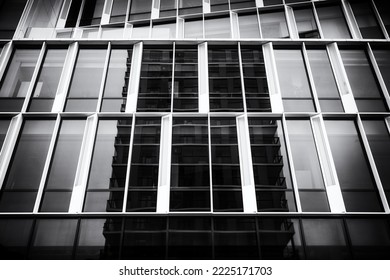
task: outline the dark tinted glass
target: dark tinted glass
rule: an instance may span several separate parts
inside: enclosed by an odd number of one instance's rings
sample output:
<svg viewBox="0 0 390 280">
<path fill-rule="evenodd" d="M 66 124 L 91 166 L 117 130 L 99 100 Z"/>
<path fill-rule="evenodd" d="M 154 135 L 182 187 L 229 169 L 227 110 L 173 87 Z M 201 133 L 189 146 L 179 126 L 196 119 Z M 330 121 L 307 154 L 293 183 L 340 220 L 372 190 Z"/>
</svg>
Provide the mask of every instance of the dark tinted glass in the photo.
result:
<svg viewBox="0 0 390 280">
<path fill-rule="evenodd" d="M 25 259 L 27 258 L 27 252 L 29 241 L 31 237 L 31 232 L 33 221 L 29 219 L 2 219 L 0 222 L 0 248 L 1 246 L 0 255 L 0 259 L 4 260 Z"/>
<path fill-rule="evenodd" d="M 383 34 L 378 23 L 370 2 L 371 1 L 351 1 L 350 4 L 352 8 L 354 15 L 359 27 L 361 34 L 363 38 L 370 38 L 379 39 L 384 38 Z"/>
<path fill-rule="evenodd" d="M 320 38 L 320 36 L 313 12 L 312 8 L 308 7 L 310 8 L 300 8 L 294 9 L 294 18 L 295 18 L 298 31 L 299 38 Z"/>
<path fill-rule="evenodd" d="M 335 38 L 346 39 L 351 38 L 345 18 L 341 8 L 339 5 L 327 6 L 329 5 L 323 6 L 319 6 L 319 4 L 316 8 L 324 38 L 331 38 L 337 39 Z"/>
<path fill-rule="evenodd" d="M 5 0 L 0 2 L 0 39 L 11 39 L 13 36 L 18 24 L 23 11 L 27 0 L 17 0 L 9 1 Z"/>
</svg>

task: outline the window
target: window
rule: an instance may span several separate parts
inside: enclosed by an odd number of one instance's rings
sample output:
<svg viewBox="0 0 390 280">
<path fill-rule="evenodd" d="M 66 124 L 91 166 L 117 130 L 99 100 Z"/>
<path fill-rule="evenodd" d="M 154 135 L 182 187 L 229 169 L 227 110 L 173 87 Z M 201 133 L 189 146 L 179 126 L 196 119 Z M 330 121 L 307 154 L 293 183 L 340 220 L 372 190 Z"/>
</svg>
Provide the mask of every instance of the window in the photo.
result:
<svg viewBox="0 0 390 280">
<path fill-rule="evenodd" d="M 311 126 L 309 120 L 296 120 L 292 119 L 287 121 L 288 134 L 289 136 L 293 162 L 298 189 L 303 212 L 329 212 L 330 210 L 319 160 L 317 153 L 316 146 Z"/>
<path fill-rule="evenodd" d="M 285 16 L 284 11 L 272 11 L 268 12 L 264 12 L 260 13 L 260 22 L 261 26 L 262 38 L 288 38 L 289 34 Z"/>
<path fill-rule="evenodd" d="M 340 5 L 336 5 L 328 6 L 330 5 L 323 6 L 319 5 L 316 7 L 320 23 L 324 38 L 336 39 L 340 38 L 341 39 L 346 39 L 351 38 L 348 27 L 346 22 Z"/>
<path fill-rule="evenodd" d="M 123 22 L 126 20 L 126 13 L 128 4 L 128 0 L 113 0 L 113 2 L 111 10 L 110 23 L 114 23 Z"/>
<path fill-rule="evenodd" d="M 176 21 L 172 20 L 168 20 L 170 21 L 163 21 L 155 22 L 154 20 L 152 27 L 152 38 L 163 39 L 172 39 L 176 38 Z"/>
<path fill-rule="evenodd" d="M 40 212 L 68 212 L 70 200 L 73 189 L 75 177 L 78 165 L 79 157 L 83 136 L 85 124 L 85 120 L 71 119 L 64 119 L 61 123 L 61 127 L 58 135 L 54 152 L 51 160 L 51 164 L 46 181 L 46 184 L 40 207 Z"/>
<path fill-rule="evenodd" d="M 34 72 L 40 51 L 37 49 L 16 49 L 10 62 L 7 68 L 6 74 L 1 84 L 0 95 L 0 111 L 17 112 L 21 110 Z"/>
<path fill-rule="evenodd" d="M 337 86 L 333 73 L 328 55 L 326 49 L 307 49 L 307 52 L 310 66 L 314 81 L 314 85 L 316 90 L 322 112 L 344 112 L 343 107 Z"/>
<path fill-rule="evenodd" d="M 303 60 L 302 51 L 298 49 L 275 49 L 274 51 L 279 80 L 284 108 L 285 112 L 299 112 L 306 111 L 311 112 L 315 111 L 313 100 L 305 66 Z"/>
<path fill-rule="evenodd" d="M 129 118 L 124 119 L 101 119 L 99 122 L 91 164 L 86 197 L 84 207 L 84 211 L 89 212 L 121 212 L 123 207 L 123 201 L 126 178 L 132 120 Z"/>
<path fill-rule="evenodd" d="M 246 100 L 247 111 L 255 111 L 270 112 L 271 110 L 270 97 L 269 99 L 268 87 L 265 68 L 264 64 L 264 60 L 262 50 L 258 47 L 245 46 L 241 45 L 241 54 L 243 71 L 245 92 Z"/>
<path fill-rule="evenodd" d="M 374 48 L 373 51 L 378 66 L 382 75 L 382 77 L 385 83 L 388 90 L 389 92 L 390 90 L 390 51 L 385 49 L 378 48 Z"/>
<path fill-rule="evenodd" d="M 173 107 L 174 111 L 181 112 L 198 112 L 198 55 L 197 46 L 182 46 L 176 45 L 175 50 L 175 71 L 174 78 Z"/>
<path fill-rule="evenodd" d="M 27 0 L 12 0 L 14 1 L 0 0 L 0 39 L 11 39 L 13 36 L 18 24 L 23 11 Z"/>
<path fill-rule="evenodd" d="M 158 178 L 160 145 L 161 119 L 159 118 L 142 118 L 140 117 L 136 119 L 134 135 L 134 139 L 131 162 L 129 189 L 126 211 L 130 212 L 135 211 L 150 212 L 154 212 L 156 208 Z"/>
<path fill-rule="evenodd" d="M 364 50 L 352 50 L 342 49 L 340 52 L 344 65 L 358 109 L 363 112 L 379 112 L 387 111 L 387 106 L 380 90 L 375 76 L 372 70 L 372 67 Z"/>
<path fill-rule="evenodd" d="M 172 146 L 172 156 L 170 206 L 170 211 L 210 211 L 210 183 L 209 164 L 208 123 L 207 118 L 180 118 L 178 117 L 173 119 Z"/>
<path fill-rule="evenodd" d="M 350 120 L 325 120 L 325 124 L 333 157 L 346 209 L 349 212 L 364 212 L 383 211 L 375 183 L 362 145 L 354 122 Z"/>
<path fill-rule="evenodd" d="M 133 0 L 131 1 L 130 10 L 130 15 L 129 19 L 130 21 L 134 20 L 149 19 L 151 18 L 152 0 Z"/>
<path fill-rule="evenodd" d="M 256 1 L 254 0 L 230 0 L 230 6 L 232 10 L 237 9 L 245 8 L 256 7 Z"/>
<path fill-rule="evenodd" d="M 184 38 L 195 38 L 200 39 L 198 38 L 203 38 L 203 22 L 202 18 L 187 19 L 186 17 L 184 24 Z"/>
<path fill-rule="evenodd" d="M 360 32 L 363 38 L 367 38 L 380 39 L 384 38 L 383 34 L 378 23 L 376 18 L 372 7 L 370 1 L 350 1 L 351 6 L 356 20 L 360 30 Z"/>
<path fill-rule="evenodd" d="M 387 33 L 390 33 L 390 13 L 388 8 L 388 4 L 386 0 L 374 0 L 375 5 L 380 15 L 382 21 L 387 31 Z"/>
<path fill-rule="evenodd" d="M 230 17 L 226 16 L 222 17 L 218 17 L 208 18 L 206 17 L 204 21 L 205 34 L 205 38 L 231 38 L 230 27 Z"/>
<path fill-rule="evenodd" d="M 305 7 L 301 8 L 294 8 L 294 18 L 295 18 L 299 36 L 299 38 L 320 38 L 320 36 L 315 18 L 311 7 Z"/>
<path fill-rule="evenodd" d="M 62 71 L 67 53 L 67 49 L 48 49 L 39 75 L 37 80 L 35 86 L 30 102 L 29 106 L 28 111 L 33 112 L 51 112 L 53 103 L 57 92 L 57 88 L 59 83 Z"/>
<path fill-rule="evenodd" d="M 210 111 L 243 111 L 243 101 L 241 83 L 239 62 L 237 46 L 227 46 L 225 47 L 209 45 L 208 56 L 209 81 L 210 103 Z"/>
<path fill-rule="evenodd" d="M 132 53 L 132 49 L 112 49 L 106 79 L 102 101 L 101 110 L 103 112 L 125 112 L 127 94 L 129 81 L 131 67 Z"/>
<path fill-rule="evenodd" d="M 210 4 L 211 12 L 221 11 L 228 10 L 229 10 L 229 5 L 228 0 L 210 0 Z"/>
<path fill-rule="evenodd" d="M 189 14 L 202 13 L 203 5 L 202 0 L 178 0 L 179 10 L 179 15 L 185 15 Z"/>
<path fill-rule="evenodd" d="M 239 212 L 243 211 L 243 206 L 241 186 L 241 181 L 237 134 L 236 119 L 235 117 L 224 118 L 212 117 L 210 121 L 211 137 L 212 172 L 213 198 L 214 211 L 219 212 L 224 212 L 228 211 Z"/>
<path fill-rule="evenodd" d="M 98 25 L 100 24 L 104 6 L 105 0 L 85 0 L 84 6 L 81 19 L 80 22 L 80 26 Z"/>
<path fill-rule="evenodd" d="M 2 188 L 0 200 L 0 212 L 32 212 L 35 202 L 37 192 L 41 182 L 41 178 L 53 132 L 55 121 L 51 119 L 41 120 L 29 119 L 24 121 L 19 138 L 18 143 L 16 147 Z"/>
<path fill-rule="evenodd" d="M 75 27 L 77 23 L 79 14 L 81 9 L 82 0 L 69 0 L 67 1 L 71 1 L 71 6 L 70 6 L 66 21 L 65 26 L 66 27 Z M 62 15 L 61 13 L 61 18 L 65 18 L 67 16 L 63 14 L 64 13 L 66 13 L 66 9 L 64 7 L 63 11 Z"/>
<path fill-rule="evenodd" d="M 173 52 L 172 46 L 145 46 L 143 52 L 140 83 L 137 107 L 138 105 L 137 111 L 171 111 L 172 81 L 172 74 Z"/>
<path fill-rule="evenodd" d="M 95 112 L 96 110 L 98 98 L 100 90 L 103 71 L 107 51 L 103 49 L 80 49 L 79 52 L 68 95 L 64 111 L 69 112 Z"/>
<path fill-rule="evenodd" d="M 258 18 L 257 13 L 240 13 L 238 14 L 239 26 L 240 38 L 260 38 L 259 27 Z"/>
<path fill-rule="evenodd" d="M 175 0 L 166 0 L 164 1 L 160 1 L 160 12 L 159 16 L 161 17 L 176 16 L 177 5 L 177 1 Z"/>
<path fill-rule="evenodd" d="M 0 150 L 1 152 L 1 148 L 6 137 L 10 122 L 10 119 L 7 119 L 3 118 L 1 119 L 0 120 Z"/>
<path fill-rule="evenodd" d="M 295 204 L 287 158 L 281 125 L 281 121 L 275 119 L 271 119 L 250 117 L 248 120 L 251 145 L 252 158 L 256 195 L 257 205 L 258 211 L 278 212 L 281 211 L 295 211 Z"/>
<path fill-rule="evenodd" d="M 2 249 L 0 252 L 0 260 L 8 260 L 27 259 L 27 250 L 32 230 L 33 220 L 29 219 L 0 219 L 0 245 Z"/>
</svg>

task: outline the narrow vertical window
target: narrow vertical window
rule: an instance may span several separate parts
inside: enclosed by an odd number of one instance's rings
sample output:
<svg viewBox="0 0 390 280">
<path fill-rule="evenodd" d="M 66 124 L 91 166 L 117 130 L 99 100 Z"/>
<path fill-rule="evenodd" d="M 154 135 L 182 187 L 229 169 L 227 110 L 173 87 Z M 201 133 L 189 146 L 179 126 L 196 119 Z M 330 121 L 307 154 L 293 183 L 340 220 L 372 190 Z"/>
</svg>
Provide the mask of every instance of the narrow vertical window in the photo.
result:
<svg viewBox="0 0 390 280">
<path fill-rule="evenodd" d="M 242 65 L 243 69 L 244 82 L 246 101 L 247 111 L 256 111 L 269 112 L 271 111 L 271 107 L 267 81 L 263 54 L 261 48 L 257 47 L 243 46 L 241 48 Z"/>
<path fill-rule="evenodd" d="M 254 174 L 257 205 L 258 211 L 278 212 L 281 211 L 296 211 L 294 196 L 292 190 L 292 186 L 284 140 L 281 128 L 281 121 L 274 119 L 257 118 L 252 117 L 248 119 L 249 123 L 249 128 L 251 147 L 253 168 Z"/>
<path fill-rule="evenodd" d="M 34 206 L 37 192 L 40 186 L 41 178 L 54 128 L 55 120 L 48 119 L 46 120 L 38 120 L 32 119 L 24 122 L 19 138 L 19 140 L 14 152 L 2 189 L 0 196 L 0 212 L 31 212 Z"/>
<path fill-rule="evenodd" d="M 95 112 L 96 110 L 98 97 L 99 95 L 102 77 L 106 54 L 107 51 L 102 49 L 81 49 L 79 52 L 68 95 L 64 111 L 69 112 Z"/>
<path fill-rule="evenodd" d="M 386 29 L 388 34 L 390 34 L 390 12 L 388 8 L 388 4 L 387 0 L 374 0 L 375 5 L 380 15 L 382 21 Z"/>
<path fill-rule="evenodd" d="M 207 118 L 180 118 L 178 117 L 173 119 L 172 155 L 171 184 L 170 211 L 210 211 L 210 185 L 209 162 L 209 154 L 208 123 Z"/>
<path fill-rule="evenodd" d="M 17 112 L 21 110 L 28 90 L 40 51 L 37 49 L 16 49 L 8 66 L 5 76 L 1 84 L 0 95 L 0 111 Z"/>
<path fill-rule="evenodd" d="M 198 52 L 197 47 L 188 46 L 182 46 L 176 45 L 175 52 L 175 62 L 174 85 L 173 107 L 174 111 L 181 112 L 194 112 L 198 111 Z"/>
<path fill-rule="evenodd" d="M 46 54 L 43 65 L 37 80 L 35 86 L 30 102 L 29 106 L 28 111 L 35 112 L 50 112 L 55 98 L 62 71 L 66 56 L 68 50 L 56 49 L 49 49 Z"/>
<path fill-rule="evenodd" d="M 326 120 L 325 124 L 333 157 L 335 164 L 338 177 L 346 208 L 350 212 L 364 212 L 383 211 L 376 185 L 371 172 L 370 167 L 358 134 L 354 121 L 346 120 Z"/>
<path fill-rule="evenodd" d="M 84 211 L 89 212 L 121 212 L 123 207 L 123 201 L 126 178 L 131 129 L 131 117 L 124 119 L 102 119 L 99 122 L 91 164 L 89 178 L 87 186 L 87 192 L 84 207 Z"/>
<path fill-rule="evenodd" d="M 313 100 L 305 66 L 304 64 L 301 50 L 295 49 L 285 50 L 281 49 L 274 50 L 279 80 L 280 84 L 284 110 L 288 112 L 298 112 L 307 111 L 311 112 L 315 111 Z"/>
<path fill-rule="evenodd" d="M 328 6 L 330 5 L 322 6 L 319 5 L 316 7 L 320 23 L 324 38 L 335 39 L 348 39 L 352 37 L 350 33 L 343 13 L 340 5 L 336 5 Z"/>
<path fill-rule="evenodd" d="M 320 105 L 322 111 L 327 112 L 344 112 L 343 107 L 340 96 L 330 63 L 330 62 L 326 49 L 308 49 L 307 52 L 309 60 L 310 67 L 314 81 L 314 85 L 316 90 Z"/>
<path fill-rule="evenodd" d="M 137 106 L 138 106 L 137 111 L 171 111 L 172 78 L 172 71 L 173 53 L 172 46 L 165 47 L 161 46 L 157 47 L 145 46 L 143 53 L 140 83 Z"/>
<path fill-rule="evenodd" d="M 371 39 L 380 39 L 384 38 L 383 34 L 378 23 L 371 4 L 370 1 L 350 1 L 351 6 L 356 20 L 360 30 L 360 32 L 363 38 Z"/>
<path fill-rule="evenodd" d="M 297 27 L 299 36 L 299 38 L 320 38 L 320 36 L 316 21 L 311 7 L 305 7 L 303 8 L 294 8 L 294 15 L 296 22 Z"/>
<path fill-rule="evenodd" d="M 224 47 L 216 46 L 209 46 L 208 56 L 209 62 L 209 78 L 210 100 L 210 111 L 243 111 L 243 103 L 241 83 L 238 52 L 237 47 L 228 46 Z"/>
<path fill-rule="evenodd" d="M 79 157 L 85 124 L 85 120 L 66 119 L 62 121 L 61 126 L 56 143 L 56 146 L 52 157 L 50 169 L 48 175 L 40 208 L 40 212 L 68 212 L 70 200 L 74 184 L 75 176 L 78 165 Z"/>
<path fill-rule="evenodd" d="M 212 174 L 213 198 L 214 211 L 219 212 L 233 211 L 242 212 L 243 210 L 243 206 L 241 184 L 239 156 L 237 135 L 236 118 L 222 118 L 212 117 L 210 125 L 211 133 Z"/>
<path fill-rule="evenodd" d="M 132 49 L 113 49 L 111 53 L 103 96 L 102 100 L 101 111 L 104 112 L 125 112 L 127 94 L 131 67 L 132 53 Z"/>
<path fill-rule="evenodd" d="M 129 190 L 127 202 L 126 211 L 131 212 L 137 211 L 148 212 L 155 212 L 157 199 L 158 175 L 159 164 L 160 144 L 161 120 L 160 118 L 148 118 L 136 118 L 131 164 L 130 173 Z"/>
<path fill-rule="evenodd" d="M 352 90 L 359 111 L 375 112 L 380 111 L 380 112 L 387 111 L 387 107 L 384 98 L 380 89 L 375 75 L 372 69 L 371 63 L 369 61 L 366 52 L 363 50 L 352 50 L 342 49 L 340 52 L 344 65 Z"/>
</svg>

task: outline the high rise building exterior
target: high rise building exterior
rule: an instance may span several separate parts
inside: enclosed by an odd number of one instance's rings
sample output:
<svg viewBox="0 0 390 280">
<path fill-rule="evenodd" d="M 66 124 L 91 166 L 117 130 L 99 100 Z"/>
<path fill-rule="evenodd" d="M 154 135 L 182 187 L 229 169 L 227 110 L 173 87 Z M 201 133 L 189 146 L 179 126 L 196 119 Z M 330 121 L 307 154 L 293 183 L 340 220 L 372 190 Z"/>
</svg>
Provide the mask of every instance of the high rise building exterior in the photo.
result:
<svg viewBox="0 0 390 280">
<path fill-rule="evenodd" d="M 385 0 L 54 0 L 2 0 L 0 6 L 0 258 L 5 259 L 390 259 L 390 11 Z"/>
</svg>

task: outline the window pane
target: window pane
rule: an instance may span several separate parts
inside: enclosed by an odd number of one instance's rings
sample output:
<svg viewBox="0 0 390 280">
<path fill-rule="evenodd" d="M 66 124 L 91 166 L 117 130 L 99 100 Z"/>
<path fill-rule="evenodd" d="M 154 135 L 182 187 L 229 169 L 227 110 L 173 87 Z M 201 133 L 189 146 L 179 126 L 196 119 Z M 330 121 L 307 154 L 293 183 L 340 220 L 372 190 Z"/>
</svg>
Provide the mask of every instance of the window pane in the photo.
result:
<svg viewBox="0 0 390 280">
<path fill-rule="evenodd" d="M 202 9 L 203 5 L 202 0 L 178 0 L 179 10 L 179 15 L 193 14 L 198 13 L 202 13 Z"/>
<path fill-rule="evenodd" d="M 0 119 L 0 152 L 7 134 L 10 122 L 10 120 L 8 119 Z"/>
<path fill-rule="evenodd" d="M 316 22 L 314 16 L 312 8 L 296 8 L 298 9 L 294 9 L 294 18 L 295 18 L 299 36 L 299 38 L 320 38 L 320 36 Z"/>
<path fill-rule="evenodd" d="M 1 246 L 0 255 L 0 260 L 6 260 L 27 259 L 27 251 L 31 234 L 33 220 L 27 219 L 2 219 L 0 222 L 0 248 Z"/>
<path fill-rule="evenodd" d="M 372 176 L 370 168 L 355 125 L 353 121 L 330 120 L 326 120 L 325 124 L 333 157 L 341 189 L 343 193 L 344 200 L 347 211 L 382 211 L 382 206 L 380 202 L 375 183 Z"/>
<path fill-rule="evenodd" d="M 390 91 L 390 51 L 386 50 L 378 49 L 374 49 L 373 52 L 375 56 L 377 64 L 378 64 L 383 79 L 386 85 L 388 91 Z"/>
<path fill-rule="evenodd" d="M 240 36 L 240 38 L 260 38 L 259 28 L 258 17 L 256 13 L 253 14 L 238 14 Z"/>
<path fill-rule="evenodd" d="M 89 49 L 80 49 L 71 84 L 65 108 L 65 111 L 70 112 L 92 112 L 96 111 L 97 101 L 100 89 L 106 54 L 107 50 Z"/>
<path fill-rule="evenodd" d="M 384 37 L 377 21 L 373 10 L 370 2 L 366 1 L 351 1 L 350 4 L 352 8 L 354 15 L 359 27 L 360 32 L 363 38 L 375 38 L 380 39 L 384 38 Z"/>
<path fill-rule="evenodd" d="M 84 4 L 83 12 L 81 17 L 80 26 L 95 25 L 99 25 L 101 21 L 102 14 L 104 6 L 105 0 L 86 0 Z"/>
<path fill-rule="evenodd" d="M 18 24 L 23 11 L 27 0 L 15 0 L 11 1 L 2 1 L 0 9 L 0 39 L 11 39 L 13 36 Z"/>
<path fill-rule="evenodd" d="M 302 111 L 308 111 L 310 112 L 315 111 L 313 100 L 305 66 L 303 61 L 302 52 L 299 50 L 285 50 L 277 49 L 274 50 L 276 63 L 283 102 L 284 110 L 288 112 L 295 111 L 297 112 Z"/>
<path fill-rule="evenodd" d="M 380 15 L 382 21 L 388 33 L 390 33 L 390 12 L 388 8 L 388 1 L 386 0 L 374 0 L 375 5 Z"/>
<path fill-rule="evenodd" d="M 47 179 L 43 198 L 40 211 L 47 212 L 53 211 L 62 212 L 67 212 L 69 207 L 70 197 L 72 191 L 79 158 L 79 154 L 84 131 L 85 120 L 75 120 L 65 119 L 62 122 L 55 149 L 53 155 L 50 168 Z"/>
<path fill-rule="evenodd" d="M 34 111 L 49 112 L 51 111 L 54 100 L 56 94 L 67 52 L 67 50 L 55 49 L 49 49 L 46 54 L 44 62 L 33 92 L 28 111 Z"/>
<path fill-rule="evenodd" d="M 387 111 L 384 99 L 378 85 L 376 78 L 373 73 L 371 65 L 364 50 L 340 50 L 340 52 L 347 74 L 359 111 Z"/>
<path fill-rule="evenodd" d="M 229 9 L 229 5 L 228 0 L 210 0 L 210 4 L 211 12 L 227 10 Z"/>
<path fill-rule="evenodd" d="M 130 73 L 131 66 L 132 52 L 131 48 L 127 50 L 119 49 L 113 49 L 111 52 L 110 60 L 108 68 L 105 86 L 103 95 L 101 111 L 104 112 L 124 112 L 125 110 L 127 93 Z"/>
<path fill-rule="evenodd" d="M 40 51 L 41 50 L 35 49 L 16 49 L 13 55 L 12 59 L 7 68 L 6 74 L 1 84 L 0 95 L 0 111 L 17 112 L 21 110 L 23 103 L 27 93 Z"/>
<path fill-rule="evenodd" d="M 45 163 L 48 150 L 50 143 L 55 122 L 54 120 L 26 120 L 23 125 L 18 143 L 16 147 L 3 185 L 0 202 L 0 211 L 7 212 L 25 212 L 32 211 L 35 201 L 36 193 L 39 187 L 43 170 Z"/>
<path fill-rule="evenodd" d="M 325 38 L 338 39 L 336 38 L 345 39 L 351 38 L 348 28 L 347 24 L 340 6 L 338 4 L 333 6 L 317 6 L 317 11 L 321 26 L 324 37 Z"/>
<path fill-rule="evenodd" d="M 380 120 L 364 120 L 363 122 L 365 131 L 369 142 L 371 151 L 374 158 L 377 170 L 378 170 L 381 181 L 386 194 L 387 200 L 390 201 L 390 173 L 388 172 L 389 168 L 390 158 L 390 137 L 389 132 L 384 121 Z"/>
<path fill-rule="evenodd" d="M 224 47 L 210 45 L 208 51 L 209 82 L 210 100 L 210 111 L 214 112 L 219 111 L 243 111 L 243 103 L 241 83 L 238 51 L 237 47 L 232 47 L 228 46 Z"/>
<path fill-rule="evenodd" d="M 307 52 L 312 73 L 317 94 L 320 104 L 322 111 L 329 112 L 342 112 L 344 111 L 333 72 L 330 63 L 327 53 L 326 49 L 308 49 Z"/>
<path fill-rule="evenodd" d="M 184 38 L 203 38 L 203 20 L 201 19 L 195 19 L 191 20 L 185 19 L 184 28 Z"/>
<path fill-rule="evenodd" d="M 151 15 L 152 1 L 154 0 L 132 0 L 131 2 L 130 11 L 130 15 L 129 19 L 131 20 L 150 19 Z"/>
<path fill-rule="evenodd" d="M 177 7 L 176 0 L 167 0 L 163 1 L 160 1 L 160 17 L 175 16 L 176 16 L 176 11 Z"/>
<path fill-rule="evenodd" d="M 126 18 L 126 13 L 128 2 L 128 0 L 113 0 L 113 2 L 111 12 L 110 23 L 124 22 Z"/>
<path fill-rule="evenodd" d="M 218 18 L 205 18 L 204 24 L 205 28 L 205 38 L 231 38 L 230 27 L 230 18 L 228 17 L 220 17 Z"/>
<path fill-rule="evenodd" d="M 275 12 L 261 13 L 260 16 L 260 22 L 261 26 L 262 38 L 288 38 L 289 34 L 287 25 L 285 15 L 283 11 L 279 12 Z"/>
<path fill-rule="evenodd" d="M 256 7 L 256 1 L 254 0 L 230 0 L 231 9 L 233 10 L 236 9 L 247 8 L 252 7 Z"/>
<path fill-rule="evenodd" d="M 174 21 L 166 21 L 168 22 L 154 23 L 153 22 L 152 33 L 152 38 L 161 39 L 175 39 L 176 37 L 176 22 Z"/>
</svg>

